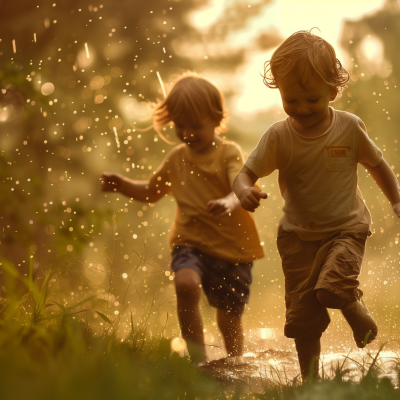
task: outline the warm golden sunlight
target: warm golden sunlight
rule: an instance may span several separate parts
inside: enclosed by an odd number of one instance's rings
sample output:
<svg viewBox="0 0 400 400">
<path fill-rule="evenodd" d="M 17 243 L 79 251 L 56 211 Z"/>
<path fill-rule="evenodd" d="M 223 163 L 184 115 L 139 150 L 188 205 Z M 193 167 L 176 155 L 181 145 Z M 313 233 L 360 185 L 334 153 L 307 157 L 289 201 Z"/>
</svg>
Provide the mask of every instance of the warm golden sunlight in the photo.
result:
<svg viewBox="0 0 400 400">
<path fill-rule="evenodd" d="M 400 265 L 400 112 L 400 0 L 106 0 L 96 3 L 82 0 L 0 1 L 0 386 L 3 398 L 61 398 L 226 399 L 397 399 L 399 391 Z"/>
</svg>

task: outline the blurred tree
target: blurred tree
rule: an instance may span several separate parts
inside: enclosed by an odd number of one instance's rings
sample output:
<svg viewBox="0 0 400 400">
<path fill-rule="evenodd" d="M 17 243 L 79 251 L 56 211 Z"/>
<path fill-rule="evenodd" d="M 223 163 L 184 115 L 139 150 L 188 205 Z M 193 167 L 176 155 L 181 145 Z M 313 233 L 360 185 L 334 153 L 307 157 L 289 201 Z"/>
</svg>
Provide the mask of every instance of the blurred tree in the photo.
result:
<svg viewBox="0 0 400 400">
<path fill-rule="evenodd" d="M 354 21 L 345 21 L 343 31 L 341 43 L 351 57 L 352 67 L 350 68 L 351 78 L 349 86 L 344 93 L 338 104 L 339 108 L 355 113 L 365 122 L 370 136 L 382 150 L 385 158 L 398 177 L 399 161 L 398 149 L 399 143 L 398 131 L 400 123 L 399 105 L 400 59 L 400 8 L 398 2 L 394 0 L 387 0 L 382 9 Z M 382 245 L 388 241 L 388 237 L 397 237 L 400 231 L 390 206 L 380 191 L 366 174 L 360 173 L 360 185 L 366 188 L 363 193 L 374 219 L 373 228 L 377 234 L 373 238 L 373 246 Z M 391 246 L 395 243 L 390 239 Z"/>
<path fill-rule="evenodd" d="M 68 245 L 74 255 L 81 253 L 86 243 L 101 234 L 101 223 L 104 216 L 111 215 L 110 207 L 99 201 L 98 181 L 101 170 L 112 169 L 127 173 L 134 178 L 145 179 L 153 168 L 151 163 L 158 165 L 165 153 L 165 143 L 157 140 L 155 133 L 138 134 L 137 127 L 149 126 L 150 109 L 147 103 L 162 97 L 161 77 L 167 89 L 173 76 L 188 69 L 200 72 L 213 69 L 234 70 L 245 61 L 245 45 L 229 46 L 233 33 L 244 30 L 271 0 L 253 1 L 251 7 L 244 1 L 216 2 L 205 0 L 123 0 L 117 1 L 105 0 L 98 4 L 85 0 L 0 1 L 0 90 L 0 180 L 2 184 L 0 199 L 0 254 L 26 271 L 30 253 L 35 253 L 35 267 L 45 260 L 66 252 Z M 261 30 L 254 41 L 263 50 L 278 43 L 276 34 Z M 127 212 L 125 208 L 117 211 L 117 218 Z M 200 15 L 203 22 L 197 25 L 193 22 Z M 206 17 L 210 9 L 213 18 Z"/>
<path fill-rule="evenodd" d="M 359 47 L 366 38 L 371 38 L 371 35 L 375 35 L 382 41 L 383 47 L 383 56 L 392 64 L 392 71 L 387 71 L 388 76 L 391 72 L 394 76 L 399 77 L 400 69 L 400 45 L 397 39 L 400 37 L 400 7 L 397 0 L 387 0 L 382 8 L 374 13 L 355 21 L 345 21 L 341 45 L 353 56 L 357 56 L 360 50 Z"/>
</svg>

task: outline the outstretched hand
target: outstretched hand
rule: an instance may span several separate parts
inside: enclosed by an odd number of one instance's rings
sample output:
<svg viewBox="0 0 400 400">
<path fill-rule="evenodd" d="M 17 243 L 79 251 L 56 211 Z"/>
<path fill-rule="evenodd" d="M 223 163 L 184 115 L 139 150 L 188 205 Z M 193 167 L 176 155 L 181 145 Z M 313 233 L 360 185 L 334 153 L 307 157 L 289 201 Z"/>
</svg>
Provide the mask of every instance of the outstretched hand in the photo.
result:
<svg viewBox="0 0 400 400">
<path fill-rule="evenodd" d="M 262 199 L 266 199 L 268 198 L 268 194 L 254 187 L 249 187 L 242 191 L 242 192 L 239 199 L 242 207 L 243 208 L 248 211 L 253 212 L 260 206 L 260 200 Z"/>
<path fill-rule="evenodd" d="M 105 192 L 117 192 L 123 178 L 121 174 L 109 172 L 103 172 L 102 176 L 101 177 L 101 190 Z"/>
<path fill-rule="evenodd" d="M 234 206 L 233 208 L 231 202 L 225 198 L 222 198 L 218 199 L 210 200 L 207 204 L 207 209 L 210 214 L 214 216 L 222 216 L 226 215 L 230 213 L 234 210 Z"/>
</svg>

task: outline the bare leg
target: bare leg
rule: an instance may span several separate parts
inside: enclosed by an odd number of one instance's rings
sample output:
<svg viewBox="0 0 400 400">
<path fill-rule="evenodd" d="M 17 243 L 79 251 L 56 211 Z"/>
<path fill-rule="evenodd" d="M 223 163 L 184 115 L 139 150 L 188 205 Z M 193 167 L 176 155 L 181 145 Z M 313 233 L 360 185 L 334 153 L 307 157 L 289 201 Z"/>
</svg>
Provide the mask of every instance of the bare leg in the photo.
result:
<svg viewBox="0 0 400 400">
<path fill-rule="evenodd" d="M 320 356 L 321 348 L 320 342 L 321 334 L 313 336 L 309 336 L 295 339 L 295 343 L 299 361 L 301 373 L 303 381 L 305 381 L 310 377 L 314 379 L 318 378 L 319 364 L 319 360 Z"/>
<path fill-rule="evenodd" d="M 185 268 L 178 271 L 175 275 L 175 285 L 177 300 L 178 316 L 181 328 L 182 336 L 187 342 L 189 352 L 193 361 L 202 361 L 206 359 L 203 330 L 203 325 L 199 307 L 199 303 L 201 292 L 201 277 L 197 272 L 189 268 Z"/>
<path fill-rule="evenodd" d="M 217 317 L 218 325 L 223 337 L 225 345 L 226 350 L 229 356 L 235 357 L 236 356 L 241 356 L 243 353 L 243 331 L 241 321 L 241 317 L 228 312 L 223 309 L 217 309 Z"/>
</svg>

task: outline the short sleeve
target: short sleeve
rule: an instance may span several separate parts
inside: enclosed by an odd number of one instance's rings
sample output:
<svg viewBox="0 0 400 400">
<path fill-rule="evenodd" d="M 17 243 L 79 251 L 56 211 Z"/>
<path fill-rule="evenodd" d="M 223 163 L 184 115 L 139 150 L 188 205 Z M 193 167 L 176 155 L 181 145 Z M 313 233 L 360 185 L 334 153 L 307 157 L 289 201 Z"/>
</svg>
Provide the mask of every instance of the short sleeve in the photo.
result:
<svg viewBox="0 0 400 400">
<path fill-rule="evenodd" d="M 164 190 L 164 186 L 168 184 L 171 181 L 170 176 L 170 171 L 172 164 L 173 158 L 176 153 L 176 148 L 170 151 L 166 156 L 160 165 L 157 169 L 149 178 L 149 187 L 154 190 L 161 187 L 161 184 Z M 167 193 L 171 193 L 170 189 Z M 170 187 L 170 185 L 167 186 Z"/>
<path fill-rule="evenodd" d="M 243 165 L 244 161 L 244 157 L 243 152 L 240 146 L 236 143 L 232 142 L 227 146 L 227 150 L 225 156 L 225 160 L 227 173 L 229 182 L 231 187 L 235 178 L 241 169 Z"/>
<path fill-rule="evenodd" d="M 276 169 L 278 169 L 278 140 L 276 128 L 275 130 L 273 126 L 267 130 L 261 138 L 257 145 L 250 154 L 245 164 L 256 176 L 260 178 L 269 175 Z"/>
<path fill-rule="evenodd" d="M 366 128 L 364 124 L 361 120 L 357 120 L 360 128 L 358 131 L 357 161 L 359 163 L 366 163 L 372 167 L 376 167 L 381 161 L 383 157 L 382 152 L 376 145 L 369 137 L 366 131 Z"/>
</svg>

